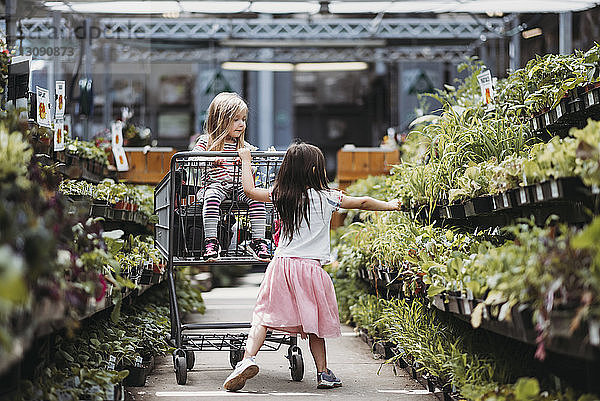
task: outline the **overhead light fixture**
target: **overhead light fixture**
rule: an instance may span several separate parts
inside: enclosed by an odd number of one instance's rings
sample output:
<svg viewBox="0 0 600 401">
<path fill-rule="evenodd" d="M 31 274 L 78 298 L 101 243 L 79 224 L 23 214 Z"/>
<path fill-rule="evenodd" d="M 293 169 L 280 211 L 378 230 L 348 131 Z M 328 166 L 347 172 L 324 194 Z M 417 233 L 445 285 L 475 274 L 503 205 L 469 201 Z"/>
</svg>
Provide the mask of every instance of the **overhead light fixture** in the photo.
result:
<svg viewBox="0 0 600 401">
<path fill-rule="evenodd" d="M 334 40 L 304 40 L 300 39 L 296 40 L 278 40 L 258 39 L 254 40 L 244 39 L 226 39 L 219 41 L 220 46 L 239 47 L 259 47 L 263 48 L 300 47 L 331 47 L 335 48 L 350 47 L 384 47 L 387 42 L 383 39 Z"/>
<path fill-rule="evenodd" d="M 369 65 L 365 62 L 333 62 L 311 63 L 300 63 L 296 64 L 288 63 L 258 62 L 225 62 L 220 66 L 226 70 L 264 71 L 296 71 L 300 72 L 351 71 L 358 71 L 367 69 Z"/>
<path fill-rule="evenodd" d="M 176 1 L 101 1 L 93 2 L 70 2 L 68 6 L 62 3 L 56 2 L 49 2 L 43 3 L 51 9 L 57 11 L 67 11 L 64 7 L 68 7 L 68 11 L 71 11 L 79 13 L 116 14 L 152 14 L 179 13 L 181 9 Z"/>
<path fill-rule="evenodd" d="M 543 33 L 542 29 L 538 27 L 539 28 L 533 28 L 522 32 L 522 37 L 525 39 L 527 39 L 539 36 L 543 34 Z"/>
<path fill-rule="evenodd" d="M 320 6 L 318 2 L 314 1 L 261 1 L 251 3 L 250 8 L 250 12 L 272 14 L 297 14 L 302 13 L 315 14 L 319 12 Z"/>
<path fill-rule="evenodd" d="M 294 65 L 290 63 L 284 63 L 262 62 L 225 62 L 220 66 L 226 70 L 234 70 L 257 71 L 293 71 Z"/>
<path fill-rule="evenodd" d="M 247 12 L 251 4 L 249 1 L 180 1 L 179 4 L 184 12 L 191 13 L 223 14 Z"/>
<path fill-rule="evenodd" d="M 300 72 L 317 71 L 357 71 L 364 70 L 368 68 L 368 64 L 365 62 L 324 62 L 322 63 L 299 63 L 295 65 L 295 70 Z"/>
</svg>

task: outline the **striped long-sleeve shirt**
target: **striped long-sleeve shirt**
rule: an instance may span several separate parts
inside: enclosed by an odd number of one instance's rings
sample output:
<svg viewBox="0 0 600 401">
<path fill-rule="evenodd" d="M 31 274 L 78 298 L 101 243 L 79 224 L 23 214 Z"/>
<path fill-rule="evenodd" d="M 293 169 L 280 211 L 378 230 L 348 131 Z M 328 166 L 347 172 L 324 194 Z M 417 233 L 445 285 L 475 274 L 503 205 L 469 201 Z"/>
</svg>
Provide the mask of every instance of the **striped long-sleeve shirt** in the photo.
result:
<svg viewBox="0 0 600 401">
<path fill-rule="evenodd" d="M 226 158 L 221 166 L 214 166 L 210 160 L 206 161 L 206 175 L 204 179 L 211 182 L 233 182 L 235 177 L 238 182 L 240 179 L 240 169 L 238 165 L 236 169 L 236 158 Z M 208 135 L 205 134 L 199 137 L 198 141 L 192 151 L 207 151 L 208 147 Z M 224 146 L 222 151 L 235 153 L 236 154 L 231 156 L 237 156 L 237 146 L 235 142 L 225 141 Z M 249 143 L 245 142 L 243 147 L 253 147 Z"/>
</svg>

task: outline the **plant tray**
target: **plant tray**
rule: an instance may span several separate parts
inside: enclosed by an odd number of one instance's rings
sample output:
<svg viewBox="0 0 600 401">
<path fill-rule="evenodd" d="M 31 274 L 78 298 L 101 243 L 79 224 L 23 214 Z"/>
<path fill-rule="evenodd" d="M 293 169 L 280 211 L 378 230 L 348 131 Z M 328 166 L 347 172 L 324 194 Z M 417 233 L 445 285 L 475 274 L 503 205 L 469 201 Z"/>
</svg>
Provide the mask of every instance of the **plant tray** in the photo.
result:
<svg viewBox="0 0 600 401">
<path fill-rule="evenodd" d="M 530 204 L 534 202 L 534 199 L 532 191 L 533 185 L 529 185 L 531 186 L 527 186 L 512 190 L 514 195 L 516 199 L 516 204 L 520 206 Z"/>
<path fill-rule="evenodd" d="M 464 205 L 464 209 L 466 217 L 471 216 L 488 213 L 492 211 L 492 196 L 482 196 L 478 197 L 468 200 Z"/>
</svg>

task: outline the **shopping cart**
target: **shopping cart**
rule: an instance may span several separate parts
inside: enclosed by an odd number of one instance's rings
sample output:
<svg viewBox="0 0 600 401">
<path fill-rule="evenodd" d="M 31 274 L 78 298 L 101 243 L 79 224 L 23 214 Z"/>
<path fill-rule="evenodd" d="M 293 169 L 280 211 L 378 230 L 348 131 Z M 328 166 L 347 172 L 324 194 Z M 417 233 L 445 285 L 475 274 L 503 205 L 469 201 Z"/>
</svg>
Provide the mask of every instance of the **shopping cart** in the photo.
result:
<svg viewBox="0 0 600 401">
<path fill-rule="evenodd" d="M 247 205 L 237 201 L 237 192 L 242 188 L 235 189 L 232 197 L 221 202 L 220 220 L 218 226 L 218 237 L 222 250 L 219 260 L 208 262 L 203 260 L 204 238 L 202 219 L 202 204 L 203 192 L 212 179 L 215 158 L 223 158 L 234 165 L 233 180 L 241 183 L 241 166 L 236 156 L 230 152 L 179 152 L 172 157 L 169 172 L 155 188 L 155 212 L 158 216 L 158 222 L 155 227 L 155 245 L 167 261 L 167 278 L 169 289 L 171 330 L 169 340 L 175 349 L 173 359 L 177 383 L 184 385 L 187 380 L 187 371 L 193 368 L 195 361 L 194 351 L 229 351 L 229 361 L 232 368 L 242 359 L 248 332 L 229 333 L 223 329 L 248 329 L 252 326 L 248 322 L 188 323 L 182 323 L 177 301 L 175 268 L 181 267 L 207 265 L 254 265 L 267 264 L 252 258 L 248 245 L 251 235 Z M 301 351 L 297 344 L 297 336 L 269 330 L 262 350 L 278 351 L 284 344 L 288 346 L 286 357 L 289 361 L 293 381 L 301 381 L 304 374 L 304 365 Z M 285 152 L 252 152 L 256 187 L 267 188 L 272 186 Z M 271 203 L 266 203 L 266 236 L 272 256 L 275 247 L 273 243 L 274 209 Z"/>
</svg>

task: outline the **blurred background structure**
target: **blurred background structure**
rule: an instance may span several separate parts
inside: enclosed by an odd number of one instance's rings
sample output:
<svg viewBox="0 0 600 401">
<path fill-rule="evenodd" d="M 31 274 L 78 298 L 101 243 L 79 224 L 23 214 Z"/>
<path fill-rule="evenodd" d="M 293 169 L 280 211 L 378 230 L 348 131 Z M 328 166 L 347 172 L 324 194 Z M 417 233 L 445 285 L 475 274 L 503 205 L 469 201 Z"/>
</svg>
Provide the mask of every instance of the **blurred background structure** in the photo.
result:
<svg viewBox="0 0 600 401">
<path fill-rule="evenodd" d="M 574 49 L 588 49 L 599 36 L 600 10 L 594 1 L 537 0 L 527 1 L 458 0 L 390 1 L 161 1 L 5 0 L 3 30 L 19 54 L 33 56 L 32 86 L 51 87 L 46 83 L 64 79 L 67 84 L 68 114 L 73 116 L 73 133 L 85 140 L 108 127 L 111 121 L 132 112 L 131 122 L 149 129 L 146 134 L 154 145 L 187 149 L 192 136 L 200 131 L 209 102 L 219 91 L 238 91 L 250 105 L 248 140 L 264 149 L 272 145 L 283 150 L 295 137 L 317 144 L 324 151 L 333 177 L 338 149 L 348 142 L 357 146 L 378 146 L 385 134 L 402 133 L 424 108 L 417 95 L 452 83 L 457 74 L 457 66 L 468 57 L 479 57 L 496 77 L 502 77 L 538 54 L 569 53 Z"/>
</svg>

